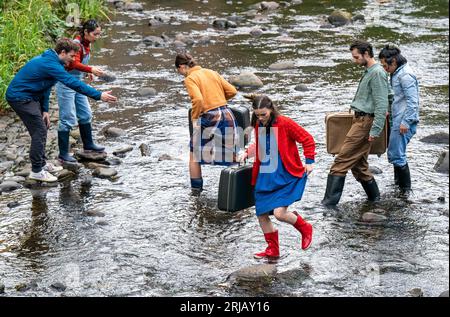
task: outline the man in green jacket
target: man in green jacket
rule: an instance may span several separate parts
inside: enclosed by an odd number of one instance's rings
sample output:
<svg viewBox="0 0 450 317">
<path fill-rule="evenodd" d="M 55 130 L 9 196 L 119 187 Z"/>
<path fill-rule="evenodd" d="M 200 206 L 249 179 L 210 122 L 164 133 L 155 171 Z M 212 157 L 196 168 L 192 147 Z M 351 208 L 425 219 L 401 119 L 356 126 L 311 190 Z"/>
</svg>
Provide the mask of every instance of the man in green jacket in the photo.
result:
<svg viewBox="0 0 450 317">
<path fill-rule="evenodd" d="M 367 159 L 373 142 L 380 134 L 384 127 L 388 105 L 388 94 L 389 92 L 388 75 L 380 64 L 375 61 L 372 44 L 362 41 L 356 41 L 350 47 L 351 54 L 355 63 L 365 68 L 365 71 L 361 79 L 355 96 L 351 105 L 354 115 L 351 128 L 347 135 L 343 145 L 332 166 L 328 175 L 326 192 L 322 204 L 331 207 L 337 205 L 341 197 L 347 172 L 351 169 L 354 176 L 362 185 L 368 197 L 368 201 L 376 201 L 380 199 L 380 193 L 374 177 L 370 171 Z"/>
</svg>

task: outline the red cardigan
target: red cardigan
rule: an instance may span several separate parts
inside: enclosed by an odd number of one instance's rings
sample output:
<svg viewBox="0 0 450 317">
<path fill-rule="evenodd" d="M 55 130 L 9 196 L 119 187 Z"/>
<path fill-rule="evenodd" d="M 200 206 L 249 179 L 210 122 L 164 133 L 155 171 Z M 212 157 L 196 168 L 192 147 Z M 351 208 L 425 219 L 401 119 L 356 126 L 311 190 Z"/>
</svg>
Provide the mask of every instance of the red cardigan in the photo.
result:
<svg viewBox="0 0 450 317">
<path fill-rule="evenodd" d="M 280 115 L 276 119 L 272 127 L 275 128 L 275 136 L 277 141 L 278 149 L 282 162 L 287 171 L 292 175 L 301 178 L 303 175 L 305 170 L 302 164 L 297 147 L 297 143 L 303 144 L 302 146 L 305 158 L 314 161 L 315 155 L 315 143 L 313 137 L 303 128 L 291 119 Z M 258 123 L 255 127 L 255 138 L 256 142 L 249 146 L 247 150 L 248 155 L 253 157 L 256 153 L 255 161 L 253 165 L 252 176 L 252 184 L 255 186 L 261 163 L 259 159 L 258 143 Z"/>
</svg>

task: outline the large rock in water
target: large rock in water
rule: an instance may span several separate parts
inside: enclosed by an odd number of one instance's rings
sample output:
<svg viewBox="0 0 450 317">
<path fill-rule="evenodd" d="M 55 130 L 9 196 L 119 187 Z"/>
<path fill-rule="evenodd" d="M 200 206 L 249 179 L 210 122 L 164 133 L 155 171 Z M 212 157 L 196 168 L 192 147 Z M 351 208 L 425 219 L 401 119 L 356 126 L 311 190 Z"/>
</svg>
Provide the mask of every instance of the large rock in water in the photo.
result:
<svg viewBox="0 0 450 317">
<path fill-rule="evenodd" d="M 433 134 L 420 139 L 421 142 L 435 144 L 449 144 L 449 134 L 444 132 L 440 132 Z"/>
<path fill-rule="evenodd" d="M 293 61 L 283 61 L 281 62 L 274 63 L 270 65 L 269 64 L 269 69 L 274 70 L 282 70 L 295 69 L 296 67 L 295 62 Z"/>
<path fill-rule="evenodd" d="M 437 162 L 434 167 L 434 169 L 436 172 L 449 174 L 449 151 L 446 151 L 442 152 Z"/>
<path fill-rule="evenodd" d="M 351 23 L 352 19 L 352 15 L 348 12 L 344 10 L 340 9 L 333 11 L 329 17 L 328 16 L 328 20 L 332 25 L 337 26 L 342 26 Z"/>
<path fill-rule="evenodd" d="M 239 87 L 245 87 L 258 88 L 263 86 L 264 85 L 260 78 L 253 73 L 249 72 L 242 72 L 242 73 L 236 76 L 230 76 L 229 80 L 231 84 L 232 84 Z"/>
<path fill-rule="evenodd" d="M 240 269 L 240 270 L 236 271 L 229 276 L 229 279 L 236 280 L 241 280 L 248 281 L 262 279 L 271 278 L 275 276 L 277 269 L 274 264 L 261 264 L 259 265 L 254 265 Z"/>
<path fill-rule="evenodd" d="M 6 181 L 0 184 L 0 192 L 5 192 L 12 191 L 18 189 L 22 187 L 23 186 L 18 183 L 13 181 Z"/>
<path fill-rule="evenodd" d="M 109 168 L 97 167 L 93 172 L 93 176 L 101 178 L 107 178 L 111 179 L 115 177 L 117 175 L 117 171 L 113 168 Z"/>
<path fill-rule="evenodd" d="M 362 220 L 363 222 L 372 223 L 378 223 L 383 222 L 388 219 L 387 218 L 387 217 L 383 215 L 371 212 L 367 212 L 362 215 Z"/>
<path fill-rule="evenodd" d="M 264 1 L 260 3 L 262 11 L 263 10 L 274 10 L 278 9 L 280 5 L 276 2 L 272 1 Z"/>
<path fill-rule="evenodd" d="M 104 131 L 105 136 L 110 137 L 118 137 L 123 136 L 127 133 L 122 129 L 113 127 L 110 127 L 105 130 Z"/>
</svg>

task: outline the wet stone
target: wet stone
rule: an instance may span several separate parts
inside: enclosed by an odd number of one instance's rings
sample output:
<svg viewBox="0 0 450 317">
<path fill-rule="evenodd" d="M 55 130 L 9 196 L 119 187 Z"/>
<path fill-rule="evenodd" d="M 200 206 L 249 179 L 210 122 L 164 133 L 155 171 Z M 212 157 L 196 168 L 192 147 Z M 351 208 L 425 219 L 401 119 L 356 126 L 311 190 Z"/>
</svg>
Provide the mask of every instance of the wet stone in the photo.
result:
<svg viewBox="0 0 450 317">
<path fill-rule="evenodd" d="M 255 265 L 243 268 L 239 270 L 232 273 L 229 277 L 230 279 L 245 280 L 252 280 L 264 278 L 271 278 L 276 274 L 277 270 L 275 264 L 262 264 L 258 265 Z"/>
<path fill-rule="evenodd" d="M 106 71 L 103 75 L 98 77 L 98 79 L 108 83 L 111 82 L 115 81 L 117 78 L 114 74 L 107 72 Z"/>
<path fill-rule="evenodd" d="M 148 145 L 144 143 L 142 143 L 139 147 L 142 156 L 149 156 L 150 154 L 150 149 Z"/>
<path fill-rule="evenodd" d="M 126 153 L 127 153 L 133 150 L 133 146 L 129 145 L 113 151 L 113 155 L 121 157 L 124 157 Z"/>
<path fill-rule="evenodd" d="M 0 294 L 4 294 L 5 292 L 5 286 L 1 281 L 0 283 Z"/>
<path fill-rule="evenodd" d="M 51 283 L 51 288 L 52 288 L 57 291 L 61 292 L 65 291 L 67 287 L 63 283 L 57 282 L 52 284 Z"/>
<path fill-rule="evenodd" d="M 308 89 L 307 85 L 303 84 L 300 84 L 296 86 L 295 89 L 297 91 L 304 92 L 309 91 L 309 87 Z"/>
<path fill-rule="evenodd" d="M 333 11 L 333 12 L 328 18 L 328 20 L 332 25 L 337 26 L 342 26 L 350 23 L 352 19 L 352 15 L 348 12 L 344 10 L 339 10 L 341 9 Z"/>
<path fill-rule="evenodd" d="M 449 134 L 444 132 L 440 132 L 433 134 L 420 139 L 421 142 L 435 144 L 449 144 Z"/>
<path fill-rule="evenodd" d="M 158 161 L 173 160 L 173 159 L 170 155 L 166 154 L 161 155 L 158 159 Z"/>
<path fill-rule="evenodd" d="M 104 217 L 105 215 L 104 213 L 99 211 L 94 210 L 90 210 L 86 212 L 86 215 L 92 217 Z"/>
<path fill-rule="evenodd" d="M 284 62 L 279 62 L 269 65 L 269 69 L 274 70 L 282 70 L 295 69 L 296 67 L 295 62 L 293 61 L 282 61 Z"/>
<path fill-rule="evenodd" d="M 71 162 L 63 161 L 62 166 L 63 168 L 72 172 L 76 174 L 79 173 L 80 170 L 82 166 L 80 163 L 76 162 Z"/>
<path fill-rule="evenodd" d="M 93 173 L 93 176 L 101 178 L 112 178 L 117 175 L 117 171 L 113 168 L 107 168 L 99 167 L 95 169 Z"/>
<path fill-rule="evenodd" d="M 73 178 L 77 175 L 74 172 L 64 169 L 62 171 L 58 172 L 57 178 L 58 176 L 58 181 L 60 181 L 65 180 L 71 178 Z"/>
<path fill-rule="evenodd" d="M 275 10 L 279 8 L 279 4 L 276 2 L 272 1 L 268 2 L 264 1 L 260 4 L 262 10 Z"/>
<path fill-rule="evenodd" d="M 434 170 L 437 172 L 447 174 L 449 173 L 449 151 L 445 151 L 441 153 L 439 158 L 434 167 Z"/>
<path fill-rule="evenodd" d="M 235 22 L 224 19 L 218 19 L 213 21 L 213 26 L 218 29 L 222 29 L 235 28 L 237 27 L 237 24 Z"/>
<path fill-rule="evenodd" d="M 23 176 L 14 176 L 10 177 L 4 179 L 5 183 L 6 181 L 10 181 L 20 183 L 22 183 L 27 179 Z"/>
<path fill-rule="evenodd" d="M 363 222 L 373 223 L 377 223 L 382 222 L 387 220 L 387 217 L 383 215 L 371 212 L 367 212 L 363 214 L 361 219 L 362 219 Z"/>
<path fill-rule="evenodd" d="M 20 203 L 16 201 L 12 202 L 11 202 L 7 204 L 7 207 L 10 208 L 14 208 L 20 205 Z"/>
<path fill-rule="evenodd" d="M 239 87 L 243 87 L 258 88 L 263 86 L 264 85 L 260 78 L 256 75 L 254 73 L 248 72 L 242 72 L 242 73 L 236 76 L 230 76 L 229 80 L 231 84 L 232 84 Z"/>
<path fill-rule="evenodd" d="M 31 170 L 30 168 L 25 168 L 27 169 L 24 169 L 15 173 L 16 176 L 21 176 L 26 178 L 30 174 Z"/>
<path fill-rule="evenodd" d="M 107 165 L 116 166 L 122 164 L 122 161 L 117 157 L 110 157 L 106 159 L 105 162 Z"/>
<path fill-rule="evenodd" d="M 149 87 L 143 87 L 145 88 L 141 88 L 138 90 L 138 94 L 142 97 L 155 96 L 157 93 L 156 89 Z"/>
<path fill-rule="evenodd" d="M 77 151 L 75 154 L 75 156 L 78 160 L 83 161 L 102 161 L 106 159 L 107 155 L 105 152 L 91 152 L 81 151 Z"/>
<path fill-rule="evenodd" d="M 36 289 L 38 286 L 36 282 L 37 281 L 32 281 L 28 283 L 19 283 L 19 284 L 15 286 L 16 291 L 23 292 L 34 289 Z"/>
<path fill-rule="evenodd" d="M 87 164 L 87 168 L 91 169 L 102 168 L 109 168 L 109 165 L 105 164 L 98 163 L 94 162 L 90 162 Z"/>
<path fill-rule="evenodd" d="M 143 39 L 143 43 L 148 46 L 157 47 L 163 47 L 167 44 L 166 43 L 163 38 L 155 36 L 148 36 Z"/>
<path fill-rule="evenodd" d="M 104 131 L 104 135 L 108 137 L 120 137 L 125 135 L 127 133 L 122 129 L 113 127 L 109 127 Z"/>
<path fill-rule="evenodd" d="M 101 226 L 106 226 L 110 224 L 106 221 L 102 220 L 95 222 L 95 224 Z"/>
<path fill-rule="evenodd" d="M 423 293 L 422 289 L 418 288 L 414 288 L 410 290 L 409 293 L 412 297 L 423 297 L 424 294 Z"/>
<path fill-rule="evenodd" d="M 143 11 L 143 7 L 142 4 L 138 3 L 129 2 L 125 2 L 125 3 L 122 8 L 123 9 L 129 11 Z"/>
<path fill-rule="evenodd" d="M 197 40 L 197 44 L 202 45 L 206 45 L 210 43 L 211 43 L 211 38 L 209 36 L 205 35 L 201 37 Z"/>
<path fill-rule="evenodd" d="M 83 186 L 91 186 L 92 184 L 93 179 L 91 175 L 84 175 L 80 177 L 80 184 Z"/>
<path fill-rule="evenodd" d="M 355 22 L 359 21 L 361 22 L 365 22 L 365 16 L 361 14 L 356 14 L 358 15 L 353 16 L 352 21 Z"/>
<path fill-rule="evenodd" d="M 58 182 L 40 182 L 35 180 L 27 179 L 24 184 L 25 187 L 28 188 L 34 189 L 45 188 L 56 187 L 58 186 Z"/>
<path fill-rule="evenodd" d="M 2 192 L 6 192 L 13 191 L 22 187 L 23 186 L 18 183 L 13 181 L 6 181 L 0 184 L 0 191 Z"/>
<path fill-rule="evenodd" d="M 152 27 L 157 27 L 162 25 L 162 21 L 158 20 L 158 19 L 153 18 L 149 20 L 148 25 Z"/>
<path fill-rule="evenodd" d="M 258 28 L 255 28 L 250 31 L 250 35 L 254 37 L 260 37 L 263 33 L 263 31 L 262 30 Z"/>
<path fill-rule="evenodd" d="M 369 170 L 371 173 L 375 175 L 381 174 L 384 172 L 381 169 L 375 166 L 369 166 Z"/>
</svg>

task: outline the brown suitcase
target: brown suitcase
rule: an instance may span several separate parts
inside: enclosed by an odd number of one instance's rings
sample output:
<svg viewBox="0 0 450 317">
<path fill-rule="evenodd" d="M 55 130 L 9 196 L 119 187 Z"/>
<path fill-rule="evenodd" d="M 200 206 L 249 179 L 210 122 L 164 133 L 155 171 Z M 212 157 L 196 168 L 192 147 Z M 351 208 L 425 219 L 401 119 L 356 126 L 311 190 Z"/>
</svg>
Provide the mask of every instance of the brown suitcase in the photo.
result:
<svg viewBox="0 0 450 317">
<path fill-rule="evenodd" d="M 338 154 L 342 146 L 347 134 L 351 127 L 353 117 L 353 113 L 349 112 L 338 112 L 334 113 L 328 113 L 325 118 L 326 128 L 326 140 L 327 152 L 330 154 Z M 374 142 L 371 148 L 370 154 L 374 154 L 381 155 L 385 153 L 388 145 L 388 141 L 389 137 L 388 132 L 389 124 L 388 117 L 386 117 L 386 122 L 383 130 L 378 138 Z"/>
</svg>

